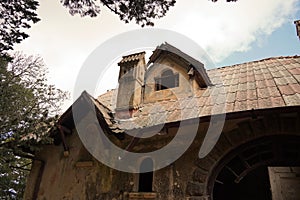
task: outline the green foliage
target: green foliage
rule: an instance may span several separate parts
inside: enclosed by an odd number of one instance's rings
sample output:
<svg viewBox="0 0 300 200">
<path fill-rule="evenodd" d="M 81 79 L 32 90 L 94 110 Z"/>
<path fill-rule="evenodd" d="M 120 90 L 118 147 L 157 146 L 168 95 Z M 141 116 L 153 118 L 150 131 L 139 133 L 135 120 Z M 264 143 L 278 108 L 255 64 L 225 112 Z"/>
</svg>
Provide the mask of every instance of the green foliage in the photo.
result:
<svg viewBox="0 0 300 200">
<path fill-rule="evenodd" d="M 13 155 L 11 151 L 0 151 L 0 173 L 1 171 L 0 178 L 0 199 L 22 199 L 23 194 L 25 189 L 26 179 L 26 178 L 29 173 L 31 165 L 31 160 L 29 159 L 23 158 L 16 156 Z"/>
<path fill-rule="evenodd" d="M 12 199 L 21 193 L 24 188 L 25 180 L 25 172 L 20 169 L 29 162 L 26 158 L 31 158 L 34 151 L 38 150 L 38 145 L 52 142 L 47 134 L 49 130 L 53 126 L 57 119 L 56 115 L 61 104 L 66 97 L 67 94 L 57 89 L 52 85 L 47 84 L 45 67 L 41 58 L 32 56 L 26 56 L 18 53 L 13 56 L 13 60 L 9 63 L 1 59 L 0 64 L 0 152 L 1 159 L 0 162 L 0 183 L 6 185 L 1 187 L 0 196 L 10 195 Z"/>
<path fill-rule="evenodd" d="M 138 24 L 142 26 L 149 25 L 154 26 L 152 19 L 160 18 L 165 16 L 170 7 L 175 5 L 176 1 L 174 0 L 61 0 L 62 4 L 69 9 L 69 11 L 72 15 L 77 14 L 84 16 L 89 16 L 93 17 L 97 16 L 100 12 L 100 3 L 106 7 L 111 11 L 119 16 L 120 20 L 124 21 L 126 23 L 133 20 Z"/>
<path fill-rule="evenodd" d="M 25 33 L 24 30 L 30 28 L 32 24 L 37 22 L 40 20 L 37 15 L 36 10 L 39 4 L 36 0 L 1 0 L 0 3 L 0 49 L 1 55 L 8 50 L 12 50 L 14 44 L 19 43 L 24 39 L 28 37 L 28 34 Z"/>
</svg>

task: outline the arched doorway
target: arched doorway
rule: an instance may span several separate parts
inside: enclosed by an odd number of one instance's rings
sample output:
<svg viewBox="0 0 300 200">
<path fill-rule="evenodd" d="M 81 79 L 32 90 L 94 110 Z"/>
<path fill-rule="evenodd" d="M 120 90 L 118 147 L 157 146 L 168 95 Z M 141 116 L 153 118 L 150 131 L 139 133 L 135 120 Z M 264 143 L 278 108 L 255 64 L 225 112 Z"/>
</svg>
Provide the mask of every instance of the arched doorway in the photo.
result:
<svg viewBox="0 0 300 200">
<path fill-rule="evenodd" d="M 143 160 L 140 166 L 140 171 L 144 173 L 142 173 L 139 174 L 139 186 L 138 191 L 141 192 L 152 192 L 153 176 L 153 161 L 151 158 L 147 158 Z M 147 172 L 143 172 L 145 171 L 149 171 Z"/>
<path fill-rule="evenodd" d="M 214 168 L 210 177 L 208 187 L 208 192 L 213 200 L 259 200 L 275 200 L 274 195 L 274 191 L 272 192 L 270 181 L 270 170 L 275 167 L 291 167 L 300 166 L 300 136 L 276 135 L 278 136 L 267 136 L 251 141 L 240 146 L 230 152 L 221 159 Z M 299 176 L 297 179 L 300 185 Z M 299 195 L 294 193 L 290 195 Z"/>
</svg>

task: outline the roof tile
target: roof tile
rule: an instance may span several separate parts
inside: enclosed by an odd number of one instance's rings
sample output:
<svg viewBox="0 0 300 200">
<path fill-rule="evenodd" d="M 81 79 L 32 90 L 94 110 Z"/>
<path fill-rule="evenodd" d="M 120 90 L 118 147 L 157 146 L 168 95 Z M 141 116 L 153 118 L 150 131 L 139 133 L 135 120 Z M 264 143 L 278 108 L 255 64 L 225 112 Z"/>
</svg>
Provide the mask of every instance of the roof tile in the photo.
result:
<svg viewBox="0 0 300 200">
<path fill-rule="evenodd" d="M 247 100 L 247 109 L 249 110 L 253 109 L 257 109 L 258 107 L 258 100 L 256 99 L 252 100 Z"/>
<path fill-rule="evenodd" d="M 254 89 L 249 89 L 251 90 L 247 90 L 247 99 L 252 100 L 258 99 L 257 98 L 257 91 Z"/>
<path fill-rule="evenodd" d="M 257 91 L 258 98 L 265 98 L 269 97 L 269 93 L 268 88 L 258 88 Z"/>
<path fill-rule="evenodd" d="M 239 78 L 242 78 L 247 77 L 247 72 L 245 68 L 242 68 L 241 71 L 240 75 L 239 73 Z M 244 69 L 243 73 L 242 70 L 242 69 Z"/>
<path fill-rule="evenodd" d="M 248 77 L 247 75 L 247 80 L 248 82 L 252 82 L 256 80 L 255 79 L 254 75 L 249 75 Z"/>
<path fill-rule="evenodd" d="M 300 94 L 300 85 L 298 84 L 290 84 L 290 87 L 293 88 L 293 89 L 295 92 Z"/>
<path fill-rule="evenodd" d="M 247 88 L 248 90 L 252 90 L 256 89 L 256 83 L 254 82 L 248 82 L 247 84 Z"/>
<path fill-rule="evenodd" d="M 200 115 L 205 116 L 211 115 L 212 106 L 209 105 L 209 106 L 202 107 L 200 110 Z"/>
<path fill-rule="evenodd" d="M 262 70 L 260 68 L 256 68 L 255 70 L 254 68 L 254 75 L 259 75 L 263 74 Z"/>
<path fill-rule="evenodd" d="M 229 89 L 228 92 L 237 92 L 238 90 L 238 85 L 231 85 L 230 87 L 229 85 Z"/>
<path fill-rule="evenodd" d="M 206 90 L 205 91 L 202 96 L 202 97 L 206 97 L 210 96 L 212 90 L 210 89 Z"/>
<path fill-rule="evenodd" d="M 235 78 L 231 80 L 231 83 L 232 85 L 240 83 L 239 82 L 239 78 Z"/>
<path fill-rule="evenodd" d="M 227 93 L 226 98 L 226 102 L 231 103 L 235 102 L 236 98 L 236 93 Z"/>
<path fill-rule="evenodd" d="M 171 112 L 170 111 L 167 117 L 167 121 L 170 122 L 178 120 L 176 119 L 181 119 L 182 117 L 182 112 L 179 110 L 175 110 Z"/>
<path fill-rule="evenodd" d="M 238 90 L 240 91 L 247 90 L 247 83 L 240 83 L 238 86 Z"/>
<path fill-rule="evenodd" d="M 234 105 L 234 110 L 236 111 L 240 111 L 247 110 L 247 101 L 236 101 Z"/>
<path fill-rule="evenodd" d="M 297 83 L 300 83 L 300 75 L 294 75 L 295 79 L 299 82 Z"/>
<path fill-rule="evenodd" d="M 299 105 L 300 101 L 300 94 L 298 93 L 297 93 L 293 95 L 283 95 L 283 98 L 286 104 L 286 105 L 290 106 L 295 105 Z"/>
<path fill-rule="evenodd" d="M 239 79 L 239 83 L 246 83 L 247 81 L 247 77 L 240 77 Z"/>
<path fill-rule="evenodd" d="M 266 73 L 270 74 L 270 73 L 269 69 L 265 68 L 261 68 L 262 73 L 266 74 Z"/>
<path fill-rule="evenodd" d="M 284 101 L 282 97 L 271 97 L 270 99 L 273 107 L 276 107 L 285 106 L 285 105 Z"/>
<path fill-rule="evenodd" d="M 272 107 L 272 103 L 271 103 L 270 99 L 265 98 L 263 99 L 259 98 L 258 101 L 258 107 L 261 108 L 267 108 Z"/>
<path fill-rule="evenodd" d="M 205 106 L 207 101 L 208 101 L 208 97 L 199 97 L 201 98 L 197 98 L 199 99 L 198 104 L 199 107 L 204 107 Z"/>
<path fill-rule="evenodd" d="M 300 93 L 300 85 L 298 84 L 288 84 L 290 85 L 286 85 L 278 86 L 278 87 L 282 95 L 292 95 L 296 93 Z"/>
<path fill-rule="evenodd" d="M 295 83 L 297 83 L 297 80 L 290 76 L 288 77 L 276 78 L 274 79 L 277 85 L 285 85 Z"/>
<path fill-rule="evenodd" d="M 212 90 L 211 95 L 214 96 L 221 94 L 225 94 L 225 92 L 226 92 L 224 87 L 216 87 L 212 88 Z"/>
<path fill-rule="evenodd" d="M 209 96 L 206 102 L 205 103 L 205 107 L 207 105 L 211 106 L 215 104 L 216 98 L 212 96 Z"/>
<path fill-rule="evenodd" d="M 254 76 L 254 70 L 252 68 L 248 68 L 247 72 L 245 73 L 247 73 L 247 77 L 252 76 Z"/>
<path fill-rule="evenodd" d="M 278 71 L 273 72 L 275 71 L 271 71 L 272 76 L 275 78 L 282 78 L 284 75 Z"/>
<path fill-rule="evenodd" d="M 224 103 L 222 104 L 218 104 L 214 105 L 212 109 L 212 113 L 210 114 L 216 114 L 225 113 L 226 111 L 226 104 Z"/>
<path fill-rule="evenodd" d="M 299 63 L 295 62 L 291 63 L 293 62 L 289 62 L 285 64 L 285 67 L 289 70 L 297 68 L 299 68 Z"/>
<path fill-rule="evenodd" d="M 296 75 L 300 75 L 300 68 L 295 68 L 287 70 L 292 74 Z"/>
<path fill-rule="evenodd" d="M 269 93 L 271 98 L 272 97 L 276 97 L 281 96 L 281 95 L 277 87 L 268 87 Z"/>
<path fill-rule="evenodd" d="M 238 91 L 236 96 L 236 100 L 239 101 L 243 101 L 247 100 L 247 91 L 245 90 L 243 91 Z"/>
<path fill-rule="evenodd" d="M 256 74 L 254 75 L 255 79 L 255 80 L 259 81 L 260 80 L 264 80 L 264 76 L 261 74 Z"/>
<path fill-rule="evenodd" d="M 264 76 L 264 79 L 272 79 L 273 77 L 271 73 L 265 73 L 261 74 Z"/>
<path fill-rule="evenodd" d="M 256 87 L 259 88 L 263 88 L 268 87 L 275 86 L 275 84 L 274 80 L 270 80 L 272 79 L 268 80 L 264 80 L 256 81 Z"/>
<path fill-rule="evenodd" d="M 233 112 L 234 110 L 234 103 L 226 103 L 226 112 Z"/>
</svg>

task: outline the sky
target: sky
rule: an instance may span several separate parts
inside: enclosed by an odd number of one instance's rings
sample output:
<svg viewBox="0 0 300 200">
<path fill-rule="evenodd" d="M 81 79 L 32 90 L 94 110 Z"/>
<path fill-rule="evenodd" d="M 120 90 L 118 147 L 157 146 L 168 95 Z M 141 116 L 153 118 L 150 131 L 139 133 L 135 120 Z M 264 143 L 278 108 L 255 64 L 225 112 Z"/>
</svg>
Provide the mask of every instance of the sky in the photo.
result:
<svg viewBox="0 0 300 200">
<path fill-rule="evenodd" d="M 300 55 L 300 40 L 297 38 L 294 21 L 300 18 L 300 0 L 239 0 L 235 2 L 228 3 L 224 0 L 214 3 L 208 0 L 177 0 L 175 5 L 163 18 L 156 20 L 154 28 L 164 29 L 177 32 L 186 36 L 202 47 L 214 63 L 215 67 L 220 67 L 277 56 Z M 51 84 L 55 84 L 57 88 L 70 92 L 70 99 L 65 103 L 64 108 L 68 107 L 75 98 L 73 94 L 75 82 L 82 65 L 91 53 L 100 45 L 111 38 L 127 31 L 143 29 L 138 25 L 132 23 L 126 24 L 119 20 L 118 16 L 103 7 L 99 16 L 95 18 L 71 16 L 66 9 L 60 4 L 60 0 L 40 1 L 38 12 L 41 21 L 31 27 L 27 32 L 31 36 L 15 46 L 15 50 L 24 52 L 29 55 L 38 55 L 42 57 L 49 71 L 48 79 Z M 89 91 L 94 97 L 116 86 L 119 69 L 115 61 L 110 65 L 105 74 L 106 80 L 102 81 L 96 91 Z M 120 56 L 116 55 L 116 61 Z"/>
</svg>

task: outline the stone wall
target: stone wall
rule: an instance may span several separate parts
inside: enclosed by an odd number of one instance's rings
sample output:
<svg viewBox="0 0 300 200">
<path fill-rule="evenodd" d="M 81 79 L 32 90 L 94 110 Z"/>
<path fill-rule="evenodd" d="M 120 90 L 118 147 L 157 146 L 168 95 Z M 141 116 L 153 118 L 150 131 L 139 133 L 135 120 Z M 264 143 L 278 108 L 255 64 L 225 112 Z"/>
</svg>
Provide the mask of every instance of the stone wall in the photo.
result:
<svg viewBox="0 0 300 200">
<path fill-rule="evenodd" d="M 25 194 L 25 200 L 34 199 L 35 195 L 39 199 L 45 200 L 60 199 L 80 199 L 93 200 L 97 199 L 106 200 L 146 199 L 169 200 L 174 199 L 180 200 L 184 199 L 195 200 L 210 199 L 212 188 L 212 182 L 215 171 L 215 168 L 223 157 L 227 155 L 232 150 L 247 142 L 264 136 L 285 134 L 300 135 L 299 126 L 300 122 L 298 113 L 279 114 L 272 114 L 255 118 L 248 118 L 227 120 L 224 127 L 223 132 L 215 148 L 203 159 L 198 159 L 198 153 L 208 126 L 207 122 L 200 123 L 197 136 L 193 143 L 185 153 L 175 162 L 168 166 L 153 173 L 153 192 L 143 193 L 138 193 L 138 183 L 139 175 L 117 171 L 106 166 L 94 159 L 84 147 L 76 133 L 66 136 L 66 142 L 69 148 L 69 155 L 64 155 L 64 151 L 62 145 L 57 146 L 53 145 L 45 146 L 37 155 L 30 174 Z M 134 151 L 139 151 L 142 147 L 151 149 L 156 140 L 138 143 Z M 171 137 L 177 130 L 170 128 L 168 133 Z M 166 141 L 157 139 L 158 145 L 155 147 L 159 147 Z"/>
</svg>

